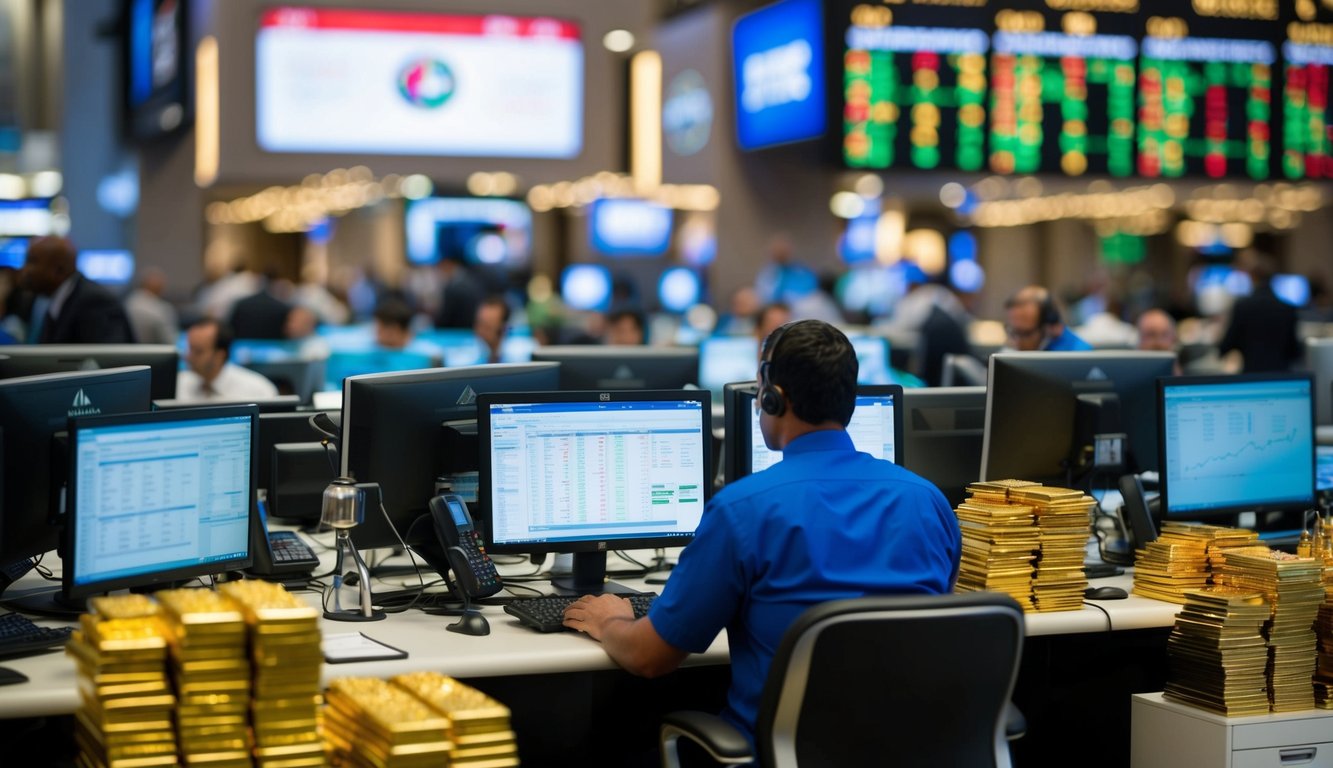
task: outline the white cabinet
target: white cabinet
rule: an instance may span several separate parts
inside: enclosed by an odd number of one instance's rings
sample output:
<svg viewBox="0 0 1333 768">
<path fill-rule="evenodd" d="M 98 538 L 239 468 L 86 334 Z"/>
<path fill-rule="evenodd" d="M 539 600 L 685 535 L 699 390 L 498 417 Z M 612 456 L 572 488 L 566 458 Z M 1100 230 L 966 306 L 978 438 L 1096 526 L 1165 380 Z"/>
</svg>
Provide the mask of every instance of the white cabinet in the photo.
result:
<svg viewBox="0 0 1333 768">
<path fill-rule="evenodd" d="M 1161 693 L 1134 694 L 1132 703 L 1131 767 L 1139 768 L 1333 768 L 1333 710 L 1312 710 L 1290 713 L 1237 717 L 1229 717 L 1164 699 Z"/>
</svg>

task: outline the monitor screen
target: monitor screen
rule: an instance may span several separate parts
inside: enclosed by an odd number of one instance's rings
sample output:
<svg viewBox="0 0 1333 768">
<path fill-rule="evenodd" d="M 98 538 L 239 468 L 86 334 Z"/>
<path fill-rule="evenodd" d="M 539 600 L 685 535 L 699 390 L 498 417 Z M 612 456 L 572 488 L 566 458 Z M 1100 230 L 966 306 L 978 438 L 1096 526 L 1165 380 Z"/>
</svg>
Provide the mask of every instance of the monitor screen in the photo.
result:
<svg viewBox="0 0 1333 768">
<path fill-rule="evenodd" d="M 72 371 L 86 371 L 118 367 L 146 365 L 151 369 L 152 399 L 170 399 L 175 397 L 179 355 L 176 347 L 169 345 L 143 344 L 39 344 L 6 346 L 3 354 L 8 358 L 0 362 L 0 379 L 48 373 Z"/>
<path fill-rule="evenodd" d="M 356 352 L 350 351 L 333 351 L 325 361 L 325 390 L 337 390 L 342 388 L 343 382 L 347 377 L 375 373 L 406 371 L 438 367 L 442 362 L 439 356 L 404 350 L 385 349 L 384 348 Z"/>
<path fill-rule="evenodd" d="M 571 552 L 601 555 L 601 569 L 604 574 L 606 550 L 685 545 L 691 538 L 702 516 L 710 485 L 711 397 L 703 390 L 672 391 L 485 394 L 478 399 L 481 464 L 479 497 L 487 525 L 486 546 L 497 552 Z"/>
<path fill-rule="evenodd" d="M 27 249 L 31 238 L 0 236 L 0 268 L 11 268 L 17 270 L 21 269 L 26 262 Z"/>
<path fill-rule="evenodd" d="M 408 262 L 420 265 L 435 264 L 445 257 L 471 264 L 487 264 L 520 267 L 527 263 L 531 247 L 532 211 L 524 202 L 500 198 L 451 198 L 434 197 L 406 202 L 404 217 Z"/>
<path fill-rule="evenodd" d="M 867 453 L 877 458 L 903 464 L 902 437 L 902 387 L 895 385 L 860 385 L 857 392 L 856 406 L 847 430 L 856 450 Z M 782 452 L 769 450 L 760 429 L 760 411 L 754 407 L 755 390 L 741 393 L 740 407 L 743 413 L 748 409 L 749 419 L 738 444 L 748 447 L 746 459 L 741 465 L 741 476 L 761 471 L 781 461 L 783 456 Z"/>
<path fill-rule="evenodd" d="M 986 388 L 981 386 L 964 387 L 938 387 L 905 389 L 903 399 L 904 406 L 903 427 L 905 457 L 904 466 L 937 486 L 952 506 L 957 506 L 965 497 L 965 487 L 979 478 L 985 419 Z"/>
<path fill-rule="evenodd" d="M 1174 355 L 1168 352 L 1098 351 L 1090 352 L 1001 352 L 990 357 L 980 480 L 1017 479 L 1069 484 L 1091 467 L 1093 434 L 1126 434 L 1128 459 L 1120 470 L 1138 471 L 1157 470 L 1158 458 L 1154 403 L 1156 378 L 1173 375 Z"/>
<path fill-rule="evenodd" d="M 824 136 L 827 119 L 825 98 L 823 9 L 820 0 L 782 0 L 738 18 L 733 26 L 732 43 L 737 140 L 741 149 L 750 150 Z"/>
<path fill-rule="evenodd" d="M 77 256 L 77 269 L 85 277 L 101 284 L 113 286 L 125 286 L 130 283 L 135 271 L 135 260 L 131 251 L 120 249 L 100 249 L 98 250 L 81 250 Z"/>
<path fill-rule="evenodd" d="M 188 11 L 191 3 L 180 0 L 128 0 L 125 42 L 125 116 L 129 133 L 137 139 L 152 139 L 172 132 L 186 123 L 192 111 L 190 92 L 190 63 L 194 55 L 190 44 Z"/>
<path fill-rule="evenodd" d="M 77 598 L 118 588 L 147 586 L 250 567 L 249 535 L 255 496 L 256 409 L 244 405 L 76 419 L 71 435 L 71 482 L 64 583 L 67 596 Z"/>
<path fill-rule="evenodd" d="M 57 548 L 63 511 L 61 497 L 67 473 L 67 445 L 59 438 L 64 436 L 70 417 L 141 412 L 150 410 L 150 371 L 145 367 L 48 374 L 0 381 L 0 422 L 3 444 L 3 506 L 0 531 L 0 567 Z"/>
<path fill-rule="evenodd" d="M 588 227 L 591 248 L 596 252 L 610 256 L 656 256 L 665 253 L 670 245 L 673 221 L 673 209 L 654 202 L 629 198 L 602 198 L 593 202 L 589 210 Z"/>
<path fill-rule="evenodd" d="M 463 15 L 338 8 L 274 7 L 262 11 L 255 43 L 257 141 L 264 151 L 551 158 L 575 158 L 582 150 L 584 57 L 579 24 L 563 19 L 501 15 Z"/>
<path fill-rule="evenodd" d="M 384 507 L 399 534 L 413 543 L 409 530 L 413 521 L 426 513 L 438 476 L 476 470 L 477 457 L 472 445 L 458 435 L 457 429 L 445 429 L 444 422 L 475 422 L 477 418 L 476 398 L 483 393 L 549 391 L 558 388 L 559 366 L 551 363 L 526 363 L 351 376 L 343 381 L 340 463 L 340 473 L 361 482 L 377 482 L 382 490 Z M 351 530 L 352 539 L 359 549 L 398 546 L 398 539 L 383 514 L 367 514 L 364 523 Z M 429 526 L 418 526 L 421 534 L 430 533 Z"/>
<path fill-rule="evenodd" d="M 699 370 L 698 383 L 700 387 L 708 389 L 716 396 L 721 396 L 723 387 L 726 383 L 753 380 L 758 367 L 758 341 L 752 336 L 715 336 L 703 340 L 699 346 Z"/>
<path fill-rule="evenodd" d="M 1296 374 L 1222 376 L 1163 379 L 1158 390 L 1162 464 L 1161 481 L 1162 507 L 1166 518 L 1246 511 L 1303 510 L 1315 505 L 1315 453 L 1313 419 L 1312 378 Z"/>
<path fill-rule="evenodd" d="M 893 381 L 890 369 L 889 343 L 887 339 L 878 336 L 852 335 L 849 338 L 858 360 L 858 384 L 879 385 L 888 384 Z"/>
<path fill-rule="evenodd" d="M 560 362 L 560 390 L 599 390 L 676 389 L 695 384 L 699 373 L 698 350 L 694 348 L 643 346 L 546 346 L 535 349 L 532 356 L 533 361 Z"/>
</svg>

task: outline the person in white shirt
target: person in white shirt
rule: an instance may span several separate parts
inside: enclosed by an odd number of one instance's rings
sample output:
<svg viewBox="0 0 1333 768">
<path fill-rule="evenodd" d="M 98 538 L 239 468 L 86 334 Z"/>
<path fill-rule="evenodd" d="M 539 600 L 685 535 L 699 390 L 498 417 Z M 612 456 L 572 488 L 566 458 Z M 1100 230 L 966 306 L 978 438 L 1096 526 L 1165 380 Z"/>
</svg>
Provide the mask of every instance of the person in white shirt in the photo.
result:
<svg viewBox="0 0 1333 768">
<path fill-rule="evenodd" d="M 178 372 L 176 400 L 201 401 L 210 400 L 231 401 L 273 398 L 279 394 L 276 386 L 262 375 L 229 362 L 229 352 L 233 336 L 229 327 L 217 320 L 207 319 L 195 323 L 187 330 L 187 348 L 185 357 L 188 369 Z"/>
</svg>

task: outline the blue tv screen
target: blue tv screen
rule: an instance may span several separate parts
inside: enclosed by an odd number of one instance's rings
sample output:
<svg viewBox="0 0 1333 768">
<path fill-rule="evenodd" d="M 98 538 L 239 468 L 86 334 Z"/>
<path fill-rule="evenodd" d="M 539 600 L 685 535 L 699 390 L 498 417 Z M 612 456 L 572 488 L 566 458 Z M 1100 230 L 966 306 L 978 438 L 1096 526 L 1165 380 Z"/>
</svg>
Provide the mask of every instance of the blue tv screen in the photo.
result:
<svg viewBox="0 0 1333 768">
<path fill-rule="evenodd" d="M 733 28 L 733 59 L 738 144 L 743 150 L 750 150 L 820 137 L 825 133 L 826 125 L 822 7 L 820 0 L 783 0 L 738 18 Z"/>
<path fill-rule="evenodd" d="M 595 201 L 590 208 L 589 231 L 592 248 L 602 254 L 612 256 L 656 256 L 666 252 L 670 243 L 674 211 L 659 204 L 631 198 L 604 198 Z"/>
</svg>

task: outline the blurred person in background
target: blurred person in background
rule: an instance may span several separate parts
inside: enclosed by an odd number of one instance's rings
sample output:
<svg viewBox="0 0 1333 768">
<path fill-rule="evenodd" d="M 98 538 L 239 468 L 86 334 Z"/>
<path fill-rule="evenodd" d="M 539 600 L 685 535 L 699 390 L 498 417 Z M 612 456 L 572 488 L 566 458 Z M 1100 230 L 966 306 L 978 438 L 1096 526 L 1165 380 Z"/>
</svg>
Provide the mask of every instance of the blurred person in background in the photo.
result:
<svg viewBox="0 0 1333 768">
<path fill-rule="evenodd" d="M 732 292 L 727 311 L 719 317 L 716 326 L 716 335 L 747 335 L 754 332 L 754 320 L 760 307 L 758 297 L 753 287 L 747 285 L 738 288 Z"/>
<path fill-rule="evenodd" d="M 179 320 L 175 307 L 164 298 L 167 282 L 166 272 L 158 267 L 146 268 L 137 288 L 128 295 L 125 301 L 125 309 L 137 340 L 142 343 L 175 345 L 180 331 Z"/>
<path fill-rule="evenodd" d="M 607 315 L 605 342 L 610 345 L 643 345 L 646 341 L 646 322 L 642 312 L 632 308 L 622 308 L 613 311 Z"/>
<path fill-rule="evenodd" d="M 231 345 L 234 337 L 230 329 L 225 323 L 212 319 L 204 319 L 193 324 L 187 331 L 187 346 L 185 354 L 186 369 L 178 373 L 176 398 L 184 401 L 266 399 L 279 395 L 276 385 L 260 374 L 232 363 L 229 359 Z"/>
<path fill-rule="evenodd" d="M 29 244 L 25 265 L 20 273 L 20 283 L 38 296 L 49 297 L 49 303 L 43 315 L 38 340 L 43 343 L 134 343 L 135 337 L 125 310 L 116 296 L 103 287 L 81 275 L 76 268 L 77 251 L 69 240 L 59 237 L 42 237 Z"/>
<path fill-rule="evenodd" d="M 1174 354 L 1178 353 L 1177 333 L 1176 322 L 1165 310 L 1155 308 L 1144 311 L 1139 317 L 1136 324 L 1137 332 L 1137 349 L 1147 351 L 1168 351 Z M 1181 365 L 1178 359 L 1174 366 L 1174 373 L 1178 376 L 1181 372 Z"/>
<path fill-rule="evenodd" d="M 1047 289 L 1041 286 L 1032 285 L 1021 289 L 1008 299 L 1005 304 L 1007 348 L 1016 351 L 1085 351 L 1093 349 L 1090 345 L 1065 326 L 1062 314 L 1053 297 Z"/>
<path fill-rule="evenodd" d="M 502 296 L 489 296 L 479 305 L 473 326 L 473 332 L 486 348 L 486 363 L 497 363 L 502 362 L 501 356 L 503 343 L 508 330 L 510 308 Z"/>
<path fill-rule="evenodd" d="M 443 283 L 443 288 L 440 294 L 440 306 L 435 319 L 435 326 L 441 328 L 471 328 L 483 294 L 482 286 L 459 256 L 447 256 L 439 262 L 438 273 Z"/>
<path fill-rule="evenodd" d="M 235 302 L 231 309 L 228 322 L 237 339 L 282 339 L 287 337 L 286 329 L 287 319 L 293 306 L 286 300 L 290 292 L 290 283 L 278 277 L 276 270 L 270 270 L 254 293 Z"/>
<path fill-rule="evenodd" d="M 1303 352 L 1297 334 L 1298 310 L 1276 297 L 1271 286 L 1271 280 L 1276 271 L 1276 262 L 1271 255 L 1254 249 L 1242 253 L 1239 262 L 1251 278 L 1252 288 L 1250 295 L 1237 298 L 1231 309 L 1230 322 L 1219 344 L 1219 352 L 1227 361 L 1228 370 L 1237 368 L 1246 373 L 1287 371 Z M 1239 364 L 1234 361 L 1238 355 L 1240 359 Z"/>
<path fill-rule="evenodd" d="M 391 296 L 381 299 L 373 313 L 376 344 L 381 348 L 400 350 L 405 349 L 411 341 L 413 336 L 411 326 L 413 315 L 411 307 L 403 300 Z"/>
<path fill-rule="evenodd" d="M 762 350 L 763 342 L 778 328 L 792 321 L 792 314 L 790 308 L 783 302 L 772 302 L 760 308 L 755 315 L 753 323 L 753 333 L 758 343 L 758 348 Z"/>
</svg>

